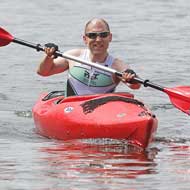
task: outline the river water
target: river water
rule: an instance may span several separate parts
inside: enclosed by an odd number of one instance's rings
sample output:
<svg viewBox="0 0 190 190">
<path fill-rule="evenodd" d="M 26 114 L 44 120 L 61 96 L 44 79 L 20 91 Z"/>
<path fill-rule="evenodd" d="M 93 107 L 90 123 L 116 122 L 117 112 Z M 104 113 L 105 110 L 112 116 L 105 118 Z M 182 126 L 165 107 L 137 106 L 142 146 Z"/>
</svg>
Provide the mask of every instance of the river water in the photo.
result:
<svg viewBox="0 0 190 190">
<path fill-rule="evenodd" d="M 172 106 L 167 95 L 154 89 L 142 87 L 139 91 L 134 91 L 136 98 L 144 101 L 156 115 L 159 121 L 159 125 L 155 141 L 144 153 L 128 147 L 121 143 L 108 141 L 104 143 L 100 142 L 85 143 L 75 141 L 63 142 L 44 138 L 35 133 L 31 110 L 41 92 L 47 91 L 60 90 L 65 86 L 66 74 L 61 74 L 49 77 L 41 77 L 36 74 L 36 69 L 44 54 L 26 47 L 12 43 L 0 49 L 1 62 L 0 67 L 0 183 L 0 189 L 7 190 L 110 190 L 152 190 L 188 190 L 190 185 L 190 117 Z M 94 17 L 103 17 L 109 22 L 113 35 L 113 41 L 110 47 L 110 53 L 124 60 L 143 78 L 167 87 L 190 85 L 189 77 L 190 65 L 190 0 L 121 0 L 117 1 L 109 0 L 72 0 L 68 1 L 59 0 L 53 1 L 1 0 L 0 7 L 0 25 L 8 31 L 15 37 L 36 43 L 43 44 L 49 42 L 57 43 L 62 51 L 68 50 L 77 47 L 83 47 L 82 37 L 84 25 L 88 20 Z M 117 91 L 130 91 L 126 86 L 120 85 Z"/>
</svg>

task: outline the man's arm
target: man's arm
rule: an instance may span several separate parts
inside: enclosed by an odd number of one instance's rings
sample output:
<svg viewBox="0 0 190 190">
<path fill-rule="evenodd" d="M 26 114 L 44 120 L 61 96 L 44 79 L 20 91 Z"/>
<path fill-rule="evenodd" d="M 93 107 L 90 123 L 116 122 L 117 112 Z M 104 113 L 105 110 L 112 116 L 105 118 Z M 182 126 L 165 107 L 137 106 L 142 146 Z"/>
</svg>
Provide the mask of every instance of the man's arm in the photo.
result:
<svg viewBox="0 0 190 190">
<path fill-rule="evenodd" d="M 69 63 L 66 59 L 59 57 L 55 59 L 54 59 L 51 57 L 47 55 L 46 55 L 40 64 L 37 70 L 37 73 L 42 76 L 48 76 L 59 73 L 63 72 L 69 68 Z"/>
</svg>

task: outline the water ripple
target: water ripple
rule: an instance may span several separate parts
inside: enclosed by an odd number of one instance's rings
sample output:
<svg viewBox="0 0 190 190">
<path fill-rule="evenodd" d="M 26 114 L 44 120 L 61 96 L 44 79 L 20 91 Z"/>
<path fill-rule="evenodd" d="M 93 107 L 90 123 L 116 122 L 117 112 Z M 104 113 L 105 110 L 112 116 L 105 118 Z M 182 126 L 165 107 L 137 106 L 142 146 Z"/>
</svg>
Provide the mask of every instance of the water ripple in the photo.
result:
<svg viewBox="0 0 190 190">
<path fill-rule="evenodd" d="M 174 108 L 175 107 L 171 104 L 155 104 L 151 105 L 151 110 L 156 111 L 157 110 L 161 110 L 159 109 L 164 110 L 169 110 Z"/>
<path fill-rule="evenodd" d="M 14 111 L 15 114 L 19 117 L 32 118 L 32 111 Z"/>
</svg>

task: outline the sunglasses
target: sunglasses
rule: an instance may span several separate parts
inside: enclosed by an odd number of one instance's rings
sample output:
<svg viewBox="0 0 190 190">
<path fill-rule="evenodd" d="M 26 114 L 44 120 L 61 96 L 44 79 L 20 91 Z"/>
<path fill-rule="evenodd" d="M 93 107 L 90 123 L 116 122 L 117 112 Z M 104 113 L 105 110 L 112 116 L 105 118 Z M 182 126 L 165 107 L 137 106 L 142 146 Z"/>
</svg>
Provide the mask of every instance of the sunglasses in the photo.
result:
<svg viewBox="0 0 190 190">
<path fill-rule="evenodd" d="M 84 34 L 89 38 L 91 39 L 95 39 L 99 36 L 101 38 L 105 38 L 109 36 L 110 32 L 106 32 L 108 31 L 104 32 L 92 32 Z"/>
</svg>

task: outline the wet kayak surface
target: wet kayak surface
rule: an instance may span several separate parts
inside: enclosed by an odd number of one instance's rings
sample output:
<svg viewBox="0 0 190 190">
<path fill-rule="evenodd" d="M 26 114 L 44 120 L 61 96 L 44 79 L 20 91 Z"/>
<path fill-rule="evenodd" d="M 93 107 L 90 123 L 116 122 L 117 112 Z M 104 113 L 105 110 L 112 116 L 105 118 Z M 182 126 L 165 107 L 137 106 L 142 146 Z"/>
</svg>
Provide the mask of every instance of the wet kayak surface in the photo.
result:
<svg viewBox="0 0 190 190">
<path fill-rule="evenodd" d="M 155 141 L 145 152 L 133 147 L 129 147 L 125 142 L 107 139 L 82 141 L 77 140 L 63 141 L 48 139 L 36 134 L 31 112 L 33 106 L 41 93 L 57 90 L 61 90 L 65 87 L 67 73 L 44 78 L 36 75 L 36 68 L 44 55 L 29 48 L 15 44 L 11 44 L 5 47 L 0 48 L 0 55 L 1 59 L 0 72 L 1 89 L 0 94 L 0 159 L 1 165 L 0 176 L 0 188 L 15 190 L 19 189 L 27 190 L 31 189 L 36 190 L 61 190 L 66 189 L 71 190 L 103 190 L 121 190 L 125 189 L 132 190 L 160 189 L 165 190 L 169 189 L 182 190 L 189 189 L 190 181 L 189 163 L 190 155 L 190 124 L 189 117 L 171 105 L 167 95 L 154 89 L 142 87 L 140 91 L 132 91 L 122 84 L 116 90 L 134 93 L 136 98 L 140 99 L 154 112 L 159 122 Z M 59 0 L 55 2 L 39 1 L 28 2 L 21 0 L 2 0 L 0 8 L 1 20 L 1 27 L 3 27 L 16 37 L 36 43 L 43 43 L 53 42 L 59 45 L 61 52 L 77 47 L 83 47 L 82 37 L 84 24 L 91 18 L 97 16 L 105 18 L 109 22 L 113 35 L 113 41 L 110 46 L 110 53 L 124 60 L 143 78 L 167 87 L 172 87 L 184 85 L 190 85 L 189 76 L 190 45 L 189 40 L 189 13 L 190 3 L 186 0 L 164 1 L 151 1 L 139 0 L 127 1 L 123 0 L 119 1 L 82 1 L 77 0 L 65 2 Z"/>
</svg>

